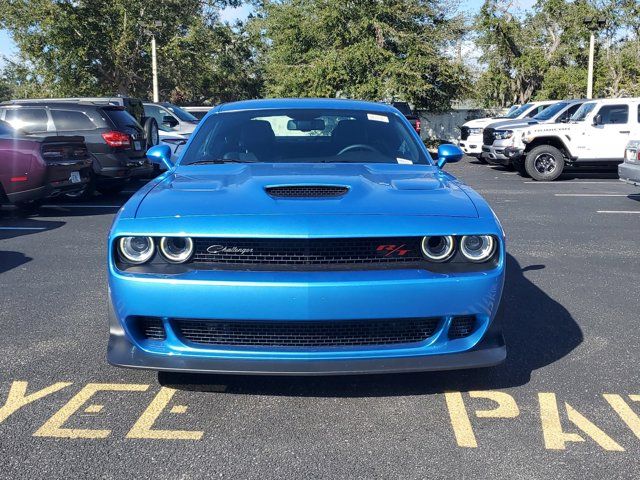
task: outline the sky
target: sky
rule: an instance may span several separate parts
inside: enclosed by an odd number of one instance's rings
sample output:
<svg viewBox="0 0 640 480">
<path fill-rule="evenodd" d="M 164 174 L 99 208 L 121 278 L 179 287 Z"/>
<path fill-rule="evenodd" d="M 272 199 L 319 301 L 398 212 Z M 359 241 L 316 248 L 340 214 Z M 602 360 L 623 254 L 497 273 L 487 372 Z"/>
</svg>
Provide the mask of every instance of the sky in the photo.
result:
<svg viewBox="0 0 640 480">
<path fill-rule="evenodd" d="M 0 68 L 5 62 L 4 57 L 10 58 L 16 54 L 16 47 L 6 30 L 0 30 Z M 249 6 L 245 5 L 237 8 L 228 8 L 223 10 L 221 14 L 222 20 L 232 22 L 238 19 L 243 20 L 247 17 L 251 10 Z M 482 4 L 484 0 L 461 0 L 461 5 L 460 10 L 473 14 L 477 12 Z M 516 0 L 515 4 L 524 10 L 529 8 L 534 4 L 536 0 Z"/>
</svg>

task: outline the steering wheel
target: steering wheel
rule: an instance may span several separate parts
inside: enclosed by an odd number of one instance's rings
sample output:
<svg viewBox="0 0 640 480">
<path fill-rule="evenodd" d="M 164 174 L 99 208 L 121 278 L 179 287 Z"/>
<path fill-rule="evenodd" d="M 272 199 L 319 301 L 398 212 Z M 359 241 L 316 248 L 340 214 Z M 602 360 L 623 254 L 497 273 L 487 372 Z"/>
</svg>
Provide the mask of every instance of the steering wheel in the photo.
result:
<svg viewBox="0 0 640 480">
<path fill-rule="evenodd" d="M 363 144 L 354 144 L 346 147 L 341 150 L 337 153 L 338 156 L 342 155 L 350 151 L 355 150 L 367 150 L 372 152 L 379 153 L 379 151 L 373 147 L 369 145 Z"/>
</svg>

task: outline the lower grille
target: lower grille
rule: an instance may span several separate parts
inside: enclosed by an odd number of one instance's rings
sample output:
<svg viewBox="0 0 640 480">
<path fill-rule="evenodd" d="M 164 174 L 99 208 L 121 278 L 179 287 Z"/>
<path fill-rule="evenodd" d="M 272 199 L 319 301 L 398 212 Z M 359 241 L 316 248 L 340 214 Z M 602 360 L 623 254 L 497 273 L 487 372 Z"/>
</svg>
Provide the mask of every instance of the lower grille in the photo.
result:
<svg viewBox="0 0 640 480">
<path fill-rule="evenodd" d="M 166 333 L 161 319 L 152 317 L 140 317 L 135 320 L 135 325 L 139 335 L 144 339 L 153 340 L 166 340 Z"/>
<path fill-rule="evenodd" d="M 461 316 L 459 317 L 454 317 L 449 328 L 448 335 L 450 339 L 464 338 L 472 334 L 475 329 L 476 324 L 476 320 L 475 316 Z"/>
<path fill-rule="evenodd" d="M 404 344 L 424 341 L 435 333 L 439 322 L 439 318 L 426 318 L 422 319 L 398 319 L 339 321 L 220 321 L 175 319 L 173 325 L 181 339 L 195 344 L 208 345 L 279 347 L 336 347 Z"/>
</svg>

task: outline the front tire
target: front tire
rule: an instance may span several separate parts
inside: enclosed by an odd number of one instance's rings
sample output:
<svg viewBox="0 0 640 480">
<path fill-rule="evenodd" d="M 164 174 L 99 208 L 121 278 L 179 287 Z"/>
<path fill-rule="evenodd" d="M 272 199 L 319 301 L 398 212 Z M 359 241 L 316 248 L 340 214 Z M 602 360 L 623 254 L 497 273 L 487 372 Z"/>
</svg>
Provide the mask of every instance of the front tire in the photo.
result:
<svg viewBox="0 0 640 480">
<path fill-rule="evenodd" d="M 541 145 L 532 149 L 527 155 L 525 161 L 525 168 L 526 172 L 533 179 L 537 181 L 554 181 L 562 174 L 565 165 L 564 154 L 558 149 L 549 145 Z"/>
</svg>

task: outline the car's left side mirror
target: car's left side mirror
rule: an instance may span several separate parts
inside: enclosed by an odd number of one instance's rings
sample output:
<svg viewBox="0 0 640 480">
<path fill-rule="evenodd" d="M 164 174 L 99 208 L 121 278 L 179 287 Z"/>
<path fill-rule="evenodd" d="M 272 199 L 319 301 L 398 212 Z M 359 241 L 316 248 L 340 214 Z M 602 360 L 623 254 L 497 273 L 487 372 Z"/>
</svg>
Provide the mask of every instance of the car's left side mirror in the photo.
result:
<svg viewBox="0 0 640 480">
<path fill-rule="evenodd" d="M 165 166 L 167 170 L 171 169 L 173 167 L 173 163 L 171 160 L 171 154 L 172 156 L 171 148 L 167 145 L 157 145 L 150 148 L 146 153 L 148 159 L 151 163 Z"/>
<path fill-rule="evenodd" d="M 179 123 L 177 119 L 172 116 L 168 115 L 164 115 L 166 116 L 163 116 L 162 124 L 168 126 L 169 128 L 173 128 L 176 127 Z"/>
<path fill-rule="evenodd" d="M 438 147 L 438 155 L 437 166 L 442 169 L 446 163 L 454 163 L 459 161 L 463 158 L 464 154 L 460 147 L 456 145 L 450 144 L 443 144 Z"/>
</svg>

